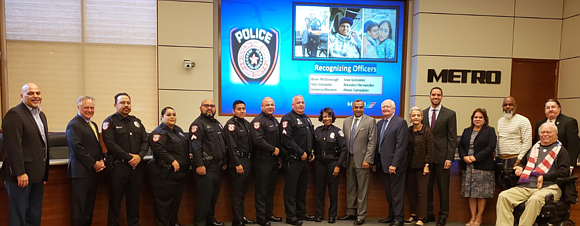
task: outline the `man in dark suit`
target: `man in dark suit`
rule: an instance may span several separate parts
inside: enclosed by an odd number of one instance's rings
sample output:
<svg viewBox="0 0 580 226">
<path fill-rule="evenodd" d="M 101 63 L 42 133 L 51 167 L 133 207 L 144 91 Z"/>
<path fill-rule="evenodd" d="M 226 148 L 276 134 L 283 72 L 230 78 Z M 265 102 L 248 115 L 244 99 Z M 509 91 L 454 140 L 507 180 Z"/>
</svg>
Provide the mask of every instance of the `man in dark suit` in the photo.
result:
<svg viewBox="0 0 580 226">
<path fill-rule="evenodd" d="M 348 151 L 346 163 L 347 193 L 347 210 L 345 216 L 338 218 L 340 220 L 355 220 L 354 225 L 363 225 L 366 218 L 367 212 L 368 193 L 369 189 L 370 167 L 374 162 L 376 141 L 376 123 L 375 119 L 364 114 L 364 109 L 365 105 L 362 100 L 358 99 L 352 103 L 352 110 L 354 115 L 349 117 L 344 120 L 343 127 L 347 139 Z"/>
<path fill-rule="evenodd" d="M 433 208 L 433 194 L 434 182 L 437 182 L 440 200 L 439 219 L 437 226 L 444 226 L 449 213 L 449 197 L 450 175 L 450 168 L 455 155 L 455 150 L 457 146 L 457 124 L 455 111 L 444 107 L 441 104 L 443 93 L 441 87 L 433 87 L 430 92 L 430 96 L 431 106 L 423 111 L 423 119 L 422 123 L 431 127 L 434 140 L 434 159 L 433 163 L 430 167 L 430 173 L 428 189 L 427 216 L 424 223 L 426 223 L 434 221 Z"/>
<path fill-rule="evenodd" d="M 389 213 L 388 217 L 379 221 L 381 223 L 391 223 L 390 226 L 402 226 L 404 223 L 404 195 L 405 175 L 407 167 L 407 147 L 408 133 L 407 122 L 403 119 L 394 115 L 396 106 L 394 101 L 387 99 L 381 105 L 383 117 L 377 124 L 378 142 L 376 153 L 376 163 L 383 170 L 383 180 L 387 199 L 389 207 Z"/>
<path fill-rule="evenodd" d="M 49 159 L 48 142 L 47 136 L 48 132 L 46 115 L 41 111 L 40 106 L 42 99 L 41 92 L 38 86 L 32 83 L 28 83 L 22 87 L 20 96 L 23 102 L 10 109 L 4 117 L 2 127 L 4 139 L 2 151 L 6 154 L 0 174 L 4 177 L 6 189 L 9 197 L 9 206 L 8 213 L 10 226 L 25 225 L 31 225 L 35 226 L 40 225 L 41 220 L 44 185 L 48 178 Z"/>
<path fill-rule="evenodd" d="M 540 140 L 539 132 L 539 128 L 544 122 L 548 121 L 556 124 L 558 131 L 558 139 L 562 144 L 562 145 L 568 152 L 570 160 L 570 173 L 572 174 L 574 168 L 577 164 L 578 155 L 580 147 L 580 139 L 578 135 L 578 124 L 577 120 L 571 117 L 561 114 L 561 105 L 558 100 L 554 99 L 548 99 L 545 104 L 545 109 L 546 118 L 540 120 L 536 123 L 535 128 L 536 133 L 533 142 L 534 144 Z"/>
<path fill-rule="evenodd" d="M 78 114 L 68 124 L 66 130 L 66 135 L 70 156 L 68 166 L 68 177 L 72 179 L 71 190 L 71 198 L 70 211 L 71 225 L 76 226 L 88 226 L 92 224 L 93 212 L 95 202 L 97 182 L 96 179 L 96 173 L 102 171 L 105 167 L 102 157 L 102 148 L 100 142 L 97 126 L 91 119 L 94 114 L 95 102 L 93 97 L 89 96 L 80 96 L 77 100 L 77 104 Z"/>
</svg>

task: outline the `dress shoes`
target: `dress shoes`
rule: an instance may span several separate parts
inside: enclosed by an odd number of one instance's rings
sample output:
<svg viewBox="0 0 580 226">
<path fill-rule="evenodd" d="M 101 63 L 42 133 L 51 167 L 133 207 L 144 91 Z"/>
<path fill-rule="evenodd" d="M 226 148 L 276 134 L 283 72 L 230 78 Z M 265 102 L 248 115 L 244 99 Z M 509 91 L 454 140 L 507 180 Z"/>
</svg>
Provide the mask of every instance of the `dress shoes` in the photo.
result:
<svg viewBox="0 0 580 226">
<path fill-rule="evenodd" d="M 255 224 L 256 222 L 256 221 L 248 219 L 245 215 L 242 219 L 242 222 L 245 224 Z"/>
<path fill-rule="evenodd" d="M 302 221 L 295 218 L 287 218 L 286 221 L 287 224 L 294 225 L 298 226 L 303 224 L 303 222 Z"/>
<path fill-rule="evenodd" d="M 358 219 L 354 222 L 354 225 L 363 225 L 365 221 L 366 220 Z"/>
<path fill-rule="evenodd" d="M 224 223 L 222 222 L 215 221 L 211 223 L 206 223 L 206 226 L 224 226 Z"/>
<path fill-rule="evenodd" d="M 329 217 L 328 223 L 335 223 L 336 221 L 336 217 Z"/>
<path fill-rule="evenodd" d="M 274 222 L 281 222 L 284 220 L 280 217 L 277 217 L 273 215 L 269 217 L 268 218 L 267 220 Z"/>
<path fill-rule="evenodd" d="M 346 215 L 342 217 L 337 218 L 339 219 L 337 220 L 356 220 L 357 218 L 357 216 L 353 215 Z"/>
<path fill-rule="evenodd" d="M 435 222 L 435 218 L 434 215 L 430 214 L 428 214 L 423 221 L 423 223 Z"/>
<path fill-rule="evenodd" d="M 446 219 L 444 218 L 440 218 L 436 225 L 439 226 L 445 226 L 446 224 Z"/>
<path fill-rule="evenodd" d="M 261 226 L 271 226 L 271 223 L 268 221 L 267 221 L 263 223 L 257 223 Z"/>
<path fill-rule="evenodd" d="M 181 226 L 181 224 L 179 223 L 175 223 L 175 225 L 173 226 Z"/>
<path fill-rule="evenodd" d="M 245 224 L 241 221 L 233 221 L 232 224 L 232 226 L 245 226 Z"/>
<path fill-rule="evenodd" d="M 315 217 L 311 215 L 305 214 L 307 215 L 301 216 L 300 217 L 299 215 L 298 220 L 309 221 L 314 221 L 315 219 Z"/>
<path fill-rule="evenodd" d="M 317 216 L 315 220 L 315 222 L 322 222 L 323 221 L 323 217 L 321 216 Z"/>
<path fill-rule="evenodd" d="M 394 218 L 390 218 L 389 217 L 379 220 L 379 223 L 392 223 L 394 220 Z"/>
<path fill-rule="evenodd" d="M 395 220 L 397 221 L 393 221 L 390 225 L 391 226 L 403 226 L 404 224 L 404 222 L 402 221 Z"/>
</svg>

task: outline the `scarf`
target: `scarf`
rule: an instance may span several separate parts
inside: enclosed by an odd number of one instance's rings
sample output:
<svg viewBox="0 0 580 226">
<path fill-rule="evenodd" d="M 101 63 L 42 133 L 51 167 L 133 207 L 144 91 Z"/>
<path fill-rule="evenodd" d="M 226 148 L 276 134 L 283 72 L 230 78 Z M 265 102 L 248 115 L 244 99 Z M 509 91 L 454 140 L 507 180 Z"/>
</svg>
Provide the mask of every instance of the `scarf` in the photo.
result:
<svg viewBox="0 0 580 226">
<path fill-rule="evenodd" d="M 561 148 L 561 144 L 558 140 L 554 147 L 544 159 L 542 162 L 535 167 L 539 152 L 540 148 L 540 142 L 538 142 L 532 147 L 531 152 L 529 156 L 528 161 L 518 181 L 518 184 L 530 183 L 530 178 L 529 180 L 530 175 L 538 177 L 543 174 L 547 173 L 551 167 L 553 163 Z"/>
</svg>

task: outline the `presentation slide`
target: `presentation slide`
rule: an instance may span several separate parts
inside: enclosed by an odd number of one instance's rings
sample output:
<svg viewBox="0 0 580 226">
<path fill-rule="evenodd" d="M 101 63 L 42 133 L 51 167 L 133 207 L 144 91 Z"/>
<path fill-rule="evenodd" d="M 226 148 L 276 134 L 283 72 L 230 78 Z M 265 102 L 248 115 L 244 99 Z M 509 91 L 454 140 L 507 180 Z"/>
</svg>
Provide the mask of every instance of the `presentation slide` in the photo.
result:
<svg viewBox="0 0 580 226">
<path fill-rule="evenodd" d="M 404 22 L 405 2 L 401 1 L 347 0 L 302 1 L 298 2 L 283 0 L 270 1 L 262 0 L 222 0 L 220 6 L 220 103 L 220 115 L 232 114 L 232 103 L 236 100 L 243 100 L 246 104 L 247 114 L 259 114 L 261 101 L 266 96 L 273 98 L 276 104 L 275 115 L 283 115 L 291 110 L 292 96 L 301 95 L 305 98 L 306 114 L 313 116 L 318 115 L 321 109 L 328 107 L 333 108 L 337 116 L 353 115 L 351 108 L 353 100 L 360 99 L 365 102 L 365 114 L 373 116 L 381 116 L 381 102 L 387 99 L 394 100 L 397 106 L 396 114 L 400 114 L 402 79 Z"/>
</svg>

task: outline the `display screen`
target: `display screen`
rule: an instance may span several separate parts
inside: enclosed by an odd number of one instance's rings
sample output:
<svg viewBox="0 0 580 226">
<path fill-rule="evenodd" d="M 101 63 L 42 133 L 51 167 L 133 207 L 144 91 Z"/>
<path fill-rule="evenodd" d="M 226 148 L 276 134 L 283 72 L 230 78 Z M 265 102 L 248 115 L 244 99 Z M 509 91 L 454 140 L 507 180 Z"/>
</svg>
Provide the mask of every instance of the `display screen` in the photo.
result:
<svg viewBox="0 0 580 226">
<path fill-rule="evenodd" d="M 338 117 L 352 115 L 351 105 L 354 100 L 360 99 L 365 102 L 365 114 L 373 116 L 381 116 L 381 101 L 388 99 L 394 100 L 397 106 L 396 114 L 399 114 L 402 98 L 404 17 L 405 7 L 404 1 L 358 1 L 334 0 L 298 2 L 283 0 L 270 1 L 258 0 L 247 1 L 222 0 L 220 6 L 220 114 L 232 114 L 232 103 L 236 100 L 243 100 L 246 104 L 247 114 L 259 114 L 261 101 L 266 96 L 273 98 L 276 104 L 275 114 L 282 115 L 292 110 L 292 98 L 296 95 L 303 95 L 306 107 L 305 114 L 317 116 L 322 108 L 332 107 Z"/>
</svg>

